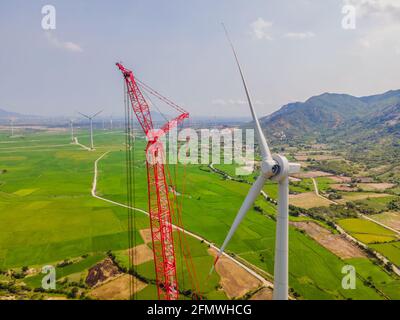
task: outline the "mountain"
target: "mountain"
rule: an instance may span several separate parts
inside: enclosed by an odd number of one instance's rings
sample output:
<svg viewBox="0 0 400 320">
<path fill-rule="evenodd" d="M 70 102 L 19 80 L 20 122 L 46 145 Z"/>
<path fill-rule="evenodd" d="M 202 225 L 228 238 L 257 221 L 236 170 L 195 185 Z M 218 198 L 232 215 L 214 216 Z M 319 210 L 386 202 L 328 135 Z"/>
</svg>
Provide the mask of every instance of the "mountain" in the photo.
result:
<svg viewBox="0 0 400 320">
<path fill-rule="evenodd" d="M 24 116 L 20 114 L 19 113 L 11 112 L 10 112 L 3 109 L 0 109 L 0 118 L 14 118 L 12 117 L 19 118 Z"/>
<path fill-rule="evenodd" d="M 359 134 L 367 130 L 379 132 L 386 134 L 399 133 L 400 115 L 400 90 L 393 90 L 382 94 L 363 97 L 356 97 L 345 94 L 325 93 L 321 95 L 312 97 L 304 102 L 291 103 L 284 106 L 279 110 L 268 116 L 260 119 L 261 126 L 270 134 L 276 137 L 299 138 L 312 135 L 319 136 L 334 135 L 340 132 Z"/>
</svg>

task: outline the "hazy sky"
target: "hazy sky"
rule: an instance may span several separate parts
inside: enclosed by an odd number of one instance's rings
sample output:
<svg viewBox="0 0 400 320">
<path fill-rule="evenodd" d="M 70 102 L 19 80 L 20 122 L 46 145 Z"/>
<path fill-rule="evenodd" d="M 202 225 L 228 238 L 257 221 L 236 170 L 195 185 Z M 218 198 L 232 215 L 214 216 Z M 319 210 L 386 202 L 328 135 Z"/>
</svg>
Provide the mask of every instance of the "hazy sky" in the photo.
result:
<svg viewBox="0 0 400 320">
<path fill-rule="evenodd" d="M 122 78 L 114 63 L 121 60 L 144 81 L 184 107 L 194 115 L 223 116 L 249 116 L 249 111 L 243 102 L 244 95 L 234 62 L 220 23 L 225 22 L 238 51 L 260 116 L 269 114 L 288 102 L 302 101 L 311 96 L 325 92 L 340 92 L 358 95 L 367 95 L 400 88 L 400 0 L 137 0 L 125 1 L 75 0 L 71 1 L 0 0 L 0 108 L 23 113 L 46 115 L 73 115 L 75 111 L 94 112 L 101 108 L 108 114 L 123 114 Z M 41 28 L 42 5 L 53 4 L 56 9 L 56 30 L 46 31 Z M 357 11 L 356 29 L 346 30 L 342 28 L 343 4 L 355 4 Z"/>
</svg>

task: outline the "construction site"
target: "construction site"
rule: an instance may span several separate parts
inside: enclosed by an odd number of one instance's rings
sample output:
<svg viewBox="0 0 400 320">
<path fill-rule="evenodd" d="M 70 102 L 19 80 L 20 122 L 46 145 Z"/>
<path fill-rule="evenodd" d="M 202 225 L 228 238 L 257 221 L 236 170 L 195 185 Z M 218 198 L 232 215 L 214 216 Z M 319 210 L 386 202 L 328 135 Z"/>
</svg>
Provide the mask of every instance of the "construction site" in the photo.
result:
<svg viewBox="0 0 400 320">
<path fill-rule="evenodd" d="M 146 315 L 166 315 L 162 300 L 179 307 L 190 301 L 195 308 L 215 302 L 215 309 L 196 309 L 197 315 L 215 314 L 220 306 L 236 306 L 236 314 L 246 314 L 259 300 L 289 301 L 300 300 L 400 300 L 400 199 L 399 132 L 400 92 L 389 79 L 379 83 L 368 78 L 360 55 L 373 64 L 376 60 L 358 52 L 360 46 L 374 51 L 374 44 L 358 39 L 346 55 L 352 34 L 348 23 L 353 5 L 362 18 L 379 19 L 367 11 L 372 9 L 384 16 L 385 5 L 328 4 L 337 14 L 305 23 L 294 12 L 303 10 L 309 18 L 311 9 L 298 1 L 290 6 L 270 0 L 246 6 L 240 1 L 216 3 L 212 13 L 198 3 L 195 10 L 187 4 L 133 3 L 99 4 L 87 20 L 83 16 L 91 6 L 84 0 L 71 5 L 58 1 L 53 5 L 28 4 L 21 13 L 9 4 L 3 4 L 22 25 L 6 20 L 16 37 L 6 37 L 7 46 L 0 60 L 0 87 L 5 88 L 0 98 L 0 300 L 122 300 L 134 304 L 152 300 Z M 353 70 L 347 78 L 326 66 L 344 67 L 351 63 Z M 335 47 L 321 40 L 320 33 L 335 34 Z M 29 54 L 13 41 L 20 36 L 33 50 Z M 19 74 L 24 74 L 31 85 L 21 90 Z M 332 57 L 333 48 L 341 48 L 343 57 Z M 71 21 L 71 12 L 78 12 L 76 27 Z M 178 309 L 172 314 L 182 317 L 188 310 Z M 32 12 L 41 13 L 40 20 L 30 16 Z M 391 54 L 383 60 L 396 62 Z M 299 30 L 286 22 L 292 19 Z M 393 23 L 389 14 L 384 23 Z M 321 4 L 312 4 L 322 12 Z M 213 26 L 203 23 L 209 18 Z"/>
</svg>

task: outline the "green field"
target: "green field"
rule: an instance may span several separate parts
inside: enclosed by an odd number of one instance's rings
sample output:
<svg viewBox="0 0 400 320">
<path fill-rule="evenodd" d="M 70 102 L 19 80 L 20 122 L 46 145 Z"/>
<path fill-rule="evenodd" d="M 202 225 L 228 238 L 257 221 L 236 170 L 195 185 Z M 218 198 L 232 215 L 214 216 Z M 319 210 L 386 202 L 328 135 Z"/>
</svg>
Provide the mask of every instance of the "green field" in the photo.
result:
<svg viewBox="0 0 400 320">
<path fill-rule="evenodd" d="M 362 200 L 356 201 L 356 203 L 364 204 L 365 205 L 378 211 L 387 211 L 387 206 L 389 202 L 397 198 L 393 196 L 388 196 L 386 197 L 381 197 L 369 198 Z"/>
<path fill-rule="evenodd" d="M 186 185 L 185 189 L 178 183 L 177 190 L 182 193 L 184 204 L 184 224 L 190 230 L 205 237 L 216 244 L 221 244 L 240 205 L 250 186 L 246 184 L 223 179 L 221 175 L 201 170 L 201 166 L 186 166 Z M 361 285 L 357 293 L 343 290 L 340 285 L 342 275 L 340 271 L 345 263 L 305 235 L 291 228 L 290 233 L 290 277 L 291 285 L 300 296 L 307 299 L 364 298 L 378 299 L 380 297 L 375 291 Z M 275 230 L 275 222 L 255 211 L 251 210 L 233 238 L 228 250 L 269 273 L 273 273 L 273 258 Z M 121 176 L 118 180 L 115 176 L 107 176 L 100 180 L 99 188 L 105 197 L 118 201 L 124 201 L 120 191 L 125 179 Z M 137 183 L 136 205 L 145 209 L 146 203 L 146 198 L 140 195 L 145 191 L 146 183 L 144 176 L 143 160 L 139 157 L 135 172 Z M 121 170 L 121 164 L 125 154 L 116 152 L 106 157 L 101 163 L 101 167 L 104 172 Z M 276 210 L 273 206 L 267 205 L 268 210 Z M 265 201 L 260 197 L 258 201 Z M 367 264 L 373 265 L 369 260 Z M 183 170 L 179 170 L 181 175 Z"/>
<path fill-rule="evenodd" d="M 369 244 L 375 243 L 379 243 L 392 241 L 397 239 L 396 233 L 368 220 L 360 219 L 343 219 L 338 221 L 339 225 L 348 232 L 356 238 L 362 242 Z"/>
<path fill-rule="evenodd" d="M 86 152 L 77 146 L 68 145 L 67 136 L 51 136 L 39 134 L 14 142 L 15 148 L 0 146 L 0 154 L 18 155 L 18 159 L 1 160 L 1 167 L 8 171 L 1 176 L 0 203 L 0 258 L 0 269 L 24 265 L 31 265 L 79 256 L 86 253 L 127 247 L 126 224 L 126 210 L 97 201 L 90 196 L 90 190 L 93 177 L 93 162 L 105 150 L 100 147 L 94 152 Z M 62 145 L 61 141 L 67 141 L 65 146 L 54 148 L 49 146 Z M 139 223 L 147 224 L 146 219 L 141 219 Z M 26 149 L 20 149 L 19 145 L 24 145 Z"/>
<path fill-rule="evenodd" d="M 90 152 L 69 143 L 69 134 L 34 133 L 12 141 L 0 134 L 0 170 L 6 169 L 7 173 L 0 175 L 0 270 L 25 266 L 38 266 L 88 254 L 96 258 L 109 250 L 120 254 L 128 247 L 127 228 L 127 213 L 125 209 L 91 197 L 90 193 L 93 176 L 93 165 L 95 160 L 106 151 L 112 151 L 99 162 L 98 194 L 108 199 L 126 204 L 125 151 L 123 134 L 97 131 L 95 137 L 96 151 Z M 183 223 L 189 230 L 220 246 L 250 186 L 250 185 L 225 179 L 219 174 L 203 170 L 205 166 L 189 165 L 184 170 L 181 166 L 176 174 L 176 188 L 179 193 L 178 200 L 183 202 Z M 358 280 L 357 290 L 344 290 L 341 286 L 342 275 L 341 270 L 348 261 L 343 261 L 303 233 L 290 228 L 290 285 L 301 299 L 381 299 L 386 297 L 399 298 L 384 285 L 380 292 Z M 227 250 L 272 275 L 275 235 L 275 221 L 267 216 L 251 209 L 231 241 Z M 147 189 L 144 153 L 145 141 L 137 139 L 135 150 L 135 206 L 147 210 Z M 212 264 L 212 257 L 207 255 L 205 246 L 192 239 L 191 244 L 197 272 L 203 280 Z M 396 285 L 400 282 L 367 259 L 362 259 L 362 272 L 372 274 L 374 284 L 386 276 Z M 225 298 L 220 291 L 214 290 L 220 278 L 216 276 L 204 288 L 209 298 Z M 136 218 L 136 238 L 140 239 L 137 230 L 148 228 L 148 217 L 138 212 Z M 141 272 L 150 278 L 154 275 L 151 261 L 138 267 Z M 155 298 L 155 287 L 149 286 L 141 292 L 141 298 Z M 266 185 L 266 192 L 272 197 L 276 198 L 276 184 Z M 268 214 L 275 215 L 275 207 L 269 203 L 262 207 Z M 88 135 L 80 131 L 79 142 L 88 145 Z M 72 274 L 82 272 L 81 267 L 74 267 L 77 269 L 66 272 Z M 171 176 L 175 177 L 175 169 L 170 167 Z M 258 202 L 266 202 L 260 195 Z M 31 279 L 32 283 L 37 283 L 37 279 Z"/>
<path fill-rule="evenodd" d="M 394 232 L 368 220 L 360 219 L 344 219 L 338 221 L 339 225 L 357 239 L 369 245 L 370 247 L 383 255 L 393 263 L 398 266 L 400 266 L 400 243 Z"/>
<path fill-rule="evenodd" d="M 368 260 L 362 259 L 356 258 L 358 259 L 351 259 L 347 260 L 347 264 L 354 266 L 356 270 L 358 276 L 362 281 L 366 285 L 373 285 L 379 290 L 392 299 L 400 300 L 400 281 L 397 279 L 395 279 L 387 273 L 382 271 L 380 267 L 376 265 L 371 266 Z M 370 284 L 364 282 L 368 281 Z"/>
<path fill-rule="evenodd" d="M 400 267 L 400 241 L 395 241 L 397 242 L 393 242 L 382 244 L 375 244 L 371 245 L 372 248 L 381 253 L 397 266 Z"/>
</svg>

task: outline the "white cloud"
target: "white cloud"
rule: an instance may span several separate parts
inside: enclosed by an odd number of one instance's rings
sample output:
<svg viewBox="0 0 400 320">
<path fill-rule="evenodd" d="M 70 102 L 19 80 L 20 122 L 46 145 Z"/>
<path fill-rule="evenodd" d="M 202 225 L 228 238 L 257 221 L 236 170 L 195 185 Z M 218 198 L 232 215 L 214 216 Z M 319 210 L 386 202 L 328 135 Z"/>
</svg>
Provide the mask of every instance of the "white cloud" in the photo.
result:
<svg viewBox="0 0 400 320">
<path fill-rule="evenodd" d="M 352 5 L 356 8 L 356 12 L 358 17 L 364 17 L 370 15 L 383 15 L 400 18 L 400 0 L 343 0 L 343 3 L 347 5 Z"/>
<path fill-rule="evenodd" d="M 46 32 L 46 36 L 49 42 L 54 46 L 58 48 L 66 50 L 72 52 L 76 53 L 83 52 L 83 50 L 80 45 L 77 44 L 73 42 L 67 41 L 61 41 L 50 31 L 48 32 Z"/>
<path fill-rule="evenodd" d="M 214 99 L 212 102 L 213 105 L 226 105 L 227 103 L 225 100 L 221 99 Z"/>
<path fill-rule="evenodd" d="M 368 30 L 358 41 L 358 43 L 362 48 L 371 50 L 377 53 L 382 56 L 391 55 L 400 53 L 400 36 L 399 38 L 400 30 L 400 25 L 389 25 L 389 26 Z"/>
<path fill-rule="evenodd" d="M 248 103 L 244 100 L 236 99 L 238 100 L 231 99 L 229 101 L 228 99 L 228 104 L 235 105 L 244 105 Z"/>
<path fill-rule="evenodd" d="M 400 44 L 400 0 L 343 0 L 343 4 L 352 5 L 356 8 L 356 16 L 357 20 L 362 20 L 362 24 L 357 22 L 357 29 L 359 29 L 359 37 L 356 42 L 359 49 L 364 50 L 368 49 L 368 51 L 376 56 L 397 55 Z"/>
<path fill-rule="evenodd" d="M 259 18 L 258 19 L 251 23 L 252 34 L 255 38 L 260 40 L 263 39 L 268 40 L 272 40 L 272 37 L 270 33 L 270 29 L 273 24 L 272 22 L 264 20 L 265 19 Z"/>
<path fill-rule="evenodd" d="M 295 39 L 297 39 L 301 40 L 310 38 L 315 37 L 315 34 L 312 32 L 298 32 L 300 33 L 293 32 L 289 32 L 284 35 L 284 37 Z"/>
</svg>

